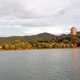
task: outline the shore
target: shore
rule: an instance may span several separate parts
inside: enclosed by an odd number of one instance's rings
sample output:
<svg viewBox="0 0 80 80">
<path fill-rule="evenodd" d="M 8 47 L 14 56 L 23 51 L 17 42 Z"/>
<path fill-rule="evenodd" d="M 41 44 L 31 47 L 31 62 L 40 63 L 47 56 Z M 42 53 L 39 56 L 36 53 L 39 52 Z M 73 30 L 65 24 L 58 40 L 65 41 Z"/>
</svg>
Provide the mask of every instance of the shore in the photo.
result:
<svg viewBox="0 0 80 80">
<path fill-rule="evenodd" d="M 10 49 L 12 50 L 8 49 L 9 50 L 1 49 L 0 51 L 26 51 L 39 50 L 46 50 L 50 49 L 48 50 L 59 49 L 80 49 L 80 47 L 76 47 L 78 48 L 48 48 L 36 49 Z"/>
</svg>

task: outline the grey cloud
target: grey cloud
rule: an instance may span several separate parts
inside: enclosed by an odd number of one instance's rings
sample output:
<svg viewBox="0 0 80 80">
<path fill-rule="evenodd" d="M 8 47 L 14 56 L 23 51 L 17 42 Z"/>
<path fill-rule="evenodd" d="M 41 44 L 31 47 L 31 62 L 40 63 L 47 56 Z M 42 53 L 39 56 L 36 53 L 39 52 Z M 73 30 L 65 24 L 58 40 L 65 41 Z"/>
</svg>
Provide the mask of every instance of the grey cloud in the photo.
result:
<svg viewBox="0 0 80 80">
<path fill-rule="evenodd" d="M 13 19 L 14 18 L 16 17 L 17 18 L 26 18 L 30 16 L 32 14 L 31 11 L 27 10 L 28 11 L 24 10 L 24 9 L 21 4 L 20 4 L 18 0 L 2 0 L 4 1 L 1 0 L 0 3 L 0 17 L 5 18 L 3 17 L 8 17 Z M 13 17 L 13 18 L 12 18 L 12 17 Z"/>
<path fill-rule="evenodd" d="M 80 14 L 79 15 L 80 11 L 80 1 L 78 0 L 61 0 L 61 3 L 60 0 L 55 1 L 51 0 L 34 0 L 34 3 L 33 0 L 0 0 L 0 24 L 7 25 L 7 24 L 10 25 L 16 25 L 31 26 L 45 26 L 60 25 L 76 23 L 78 24 L 80 20 L 79 18 Z"/>
</svg>

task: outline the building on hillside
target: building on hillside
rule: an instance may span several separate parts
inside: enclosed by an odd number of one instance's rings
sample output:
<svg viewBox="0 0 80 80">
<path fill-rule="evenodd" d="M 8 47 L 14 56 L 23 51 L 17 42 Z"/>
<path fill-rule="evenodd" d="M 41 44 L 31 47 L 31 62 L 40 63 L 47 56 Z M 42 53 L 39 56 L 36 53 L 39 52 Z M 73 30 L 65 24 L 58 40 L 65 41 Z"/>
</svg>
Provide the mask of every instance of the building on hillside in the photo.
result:
<svg viewBox="0 0 80 80">
<path fill-rule="evenodd" d="M 72 47 L 77 47 L 77 28 L 76 27 L 72 27 L 71 30 L 71 37 Z"/>
</svg>

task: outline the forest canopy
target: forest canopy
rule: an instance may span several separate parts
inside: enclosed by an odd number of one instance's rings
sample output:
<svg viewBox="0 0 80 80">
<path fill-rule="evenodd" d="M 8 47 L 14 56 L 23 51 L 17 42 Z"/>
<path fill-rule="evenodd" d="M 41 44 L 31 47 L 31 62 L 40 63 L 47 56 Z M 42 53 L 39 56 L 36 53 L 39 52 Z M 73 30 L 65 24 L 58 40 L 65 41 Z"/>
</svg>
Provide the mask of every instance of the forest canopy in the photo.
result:
<svg viewBox="0 0 80 80">
<path fill-rule="evenodd" d="M 72 42 L 71 41 L 71 35 L 69 34 L 63 34 L 59 36 L 48 33 L 40 33 L 40 34 L 29 36 L 19 36 L 5 37 L 0 37 L 0 49 L 3 50 L 15 50 L 19 49 L 17 50 L 28 49 L 36 49 L 51 48 L 72 48 L 73 46 Z M 77 43 L 77 47 L 80 47 L 80 32 L 78 32 L 76 43 Z"/>
</svg>

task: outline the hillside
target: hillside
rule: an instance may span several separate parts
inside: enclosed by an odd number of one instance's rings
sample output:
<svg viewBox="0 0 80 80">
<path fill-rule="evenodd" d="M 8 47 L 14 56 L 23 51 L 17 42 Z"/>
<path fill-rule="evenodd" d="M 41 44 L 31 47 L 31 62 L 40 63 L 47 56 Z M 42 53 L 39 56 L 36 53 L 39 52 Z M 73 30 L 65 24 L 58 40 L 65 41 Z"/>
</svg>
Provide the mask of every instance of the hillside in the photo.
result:
<svg viewBox="0 0 80 80">
<path fill-rule="evenodd" d="M 40 34 L 29 36 L 18 36 L 4 37 L 0 37 L 0 48 L 3 49 L 25 49 L 40 48 L 67 48 L 72 47 L 71 44 L 71 38 L 70 34 L 63 34 L 59 36 L 48 33 L 40 33 Z M 77 42 L 77 47 L 79 47 L 80 45 L 80 32 L 78 32 L 78 33 L 77 37 L 78 35 Z"/>
</svg>

